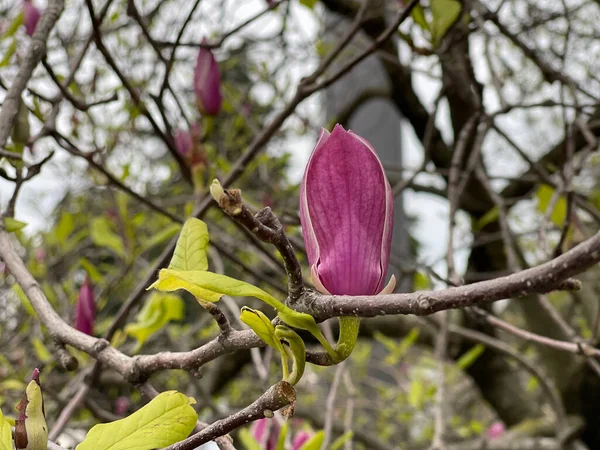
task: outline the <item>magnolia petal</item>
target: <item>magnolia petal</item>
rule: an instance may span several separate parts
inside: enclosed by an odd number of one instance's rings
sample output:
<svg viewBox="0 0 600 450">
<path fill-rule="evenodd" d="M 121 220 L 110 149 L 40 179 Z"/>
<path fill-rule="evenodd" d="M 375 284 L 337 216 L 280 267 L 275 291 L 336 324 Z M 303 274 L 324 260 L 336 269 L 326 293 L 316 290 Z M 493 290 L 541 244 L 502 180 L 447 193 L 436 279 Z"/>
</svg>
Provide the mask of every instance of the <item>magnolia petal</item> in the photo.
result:
<svg viewBox="0 0 600 450">
<path fill-rule="evenodd" d="M 311 266 L 311 270 L 314 269 L 313 263 L 319 259 L 319 245 L 313 228 L 308 206 L 306 182 L 307 178 L 305 173 L 300 188 L 300 216 L 307 255 Z M 307 171 L 312 159 L 316 152 L 327 139 L 331 135 L 328 131 L 322 128 L 320 134 L 319 138 L 307 165 Z M 312 272 L 313 276 L 313 283 L 316 285 L 318 277 L 313 274 L 316 272 Z"/>
<path fill-rule="evenodd" d="M 325 289 L 335 295 L 373 295 L 381 290 L 389 259 L 393 214 L 393 200 L 390 187 L 381 163 L 370 144 L 353 133 L 346 131 L 337 124 L 332 133 L 322 132 L 307 166 L 301 187 L 300 214 L 310 264 L 318 276 L 312 278 L 316 285 L 319 281 Z"/>
<path fill-rule="evenodd" d="M 315 269 L 315 268 L 314 264 L 311 268 L 311 275 L 312 281 L 317 291 L 325 295 L 331 295 L 331 293 L 324 287 L 319 278 L 319 276 Z"/>
<path fill-rule="evenodd" d="M 385 287 L 380 293 L 379 291 L 379 295 L 387 295 L 393 293 L 394 290 L 396 286 L 396 279 L 395 275 L 392 275 L 388 283 Z"/>
</svg>

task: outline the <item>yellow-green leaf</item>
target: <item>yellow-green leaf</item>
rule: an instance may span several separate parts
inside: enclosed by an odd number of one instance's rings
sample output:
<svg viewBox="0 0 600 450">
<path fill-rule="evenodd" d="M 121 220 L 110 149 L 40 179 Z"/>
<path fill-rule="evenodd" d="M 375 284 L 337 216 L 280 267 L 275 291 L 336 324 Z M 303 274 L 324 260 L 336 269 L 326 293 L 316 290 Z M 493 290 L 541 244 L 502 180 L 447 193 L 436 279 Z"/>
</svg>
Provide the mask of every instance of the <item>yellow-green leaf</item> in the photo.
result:
<svg viewBox="0 0 600 450">
<path fill-rule="evenodd" d="M 461 6 L 461 2 L 456 0 L 431 0 L 430 5 L 432 16 L 431 31 L 432 43 L 435 47 L 445 35 L 448 30 L 455 22 L 459 16 L 462 8 Z"/>
<path fill-rule="evenodd" d="M 162 269 L 159 273 L 159 279 L 149 288 L 155 288 L 162 291 L 170 292 L 182 289 L 186 290 L 196 297 L 205 301 L 216 302 L 224 295 L 237 296 L 252 296 L 258 298 L 276 309 L 282 304 L 269 294 L 261 289 L 250 284 L 224 275 L 203 271 L 187 271 L 167 269 Z"/>
<path fill-rule="evenodd" d="M 324 439 L 325 436 L 324 431 L 321 430 L 310 438 L 305 444 L 304 443 L 300 449 L 301 450 L 320 450 L 323 443 Z"/>
<path fill-rule="evenodd" d="M 345 444 L 348 441 L 353 438 L 353 433 L 352 431 L 348 431 L 341 436 L 333 442 L 329 449 L 330 450 L 338 450 L 342 448 Z"/>
<path fill-rule="evenodd" d="M 476 222 L 474 226 L 475 230 L 481 230 L 489 224 L 494 222 L 498 219 L 499 215 L 499 207 L 495 206 L 489 210 L 480 218 Z"/>
<path fill-rule="evenodd" d="M 39 338 L 33 338 L 32 341 L 33 348 L 37 358 L 43 362 L 48 362 L 52 360 L 52 356 L 46 347 Z"/>
<path fill-rule="evenodd" d="M 0 450 L 13 450 L 12 438 L 11 427 L 9 423 L 5 418 L 1 410 L 0 411 Z"/>
<path fill-rule="evenodd" d="M 555 191 L 553 187 L 543 184 L 537 190 L 536 194 L 538 201 L 538 208 L 541 213 L 545 214 L 550 205 L 553 196 Z M 567 209 L 567 203 L 564 196 L 560 196 L 556 202 L 553 210 L 550 216 L 551 221 L 558 227 L 562 226 L 566 219 Z"/>
<path fill-rule="evenodd" d="M 11 217 L 5 217 L 4 220 L 4 225 L 7 232 L 14 232 L 20 230 L 26 226 L 27 226 L 27 223 L 19 221 Z"/>
<path fill-rule="evenodd" d="M 86 272 L 94 283 L 101 284 L 103 277 L 96 267 L 88 260 L 82 257 L 78 260 L 81 266 Z"/>
<path fill-rule="evenodd" d="M 170 239 L 174 236 L 179 232 L 181 228 L 181 224 L 171 224 L 142 243 L 142 253 Z"/>
<path fill-rule="evenodd" d="M 155 333 L 164 327 L 170 320 L 182 320 L 184 316 L 184 305 L 182 300 L 178 297 L 174 295 L 165 294 L 154 292 L 148 299 L 145 304 L 136 317 L 136 322 L 129 324 L 125 327 L 125 332 L 138 340 L 138 345 L 141 346 Z"/>
<path fill-rule="evenodd" d="M 317 0 L 300 0 L 300 4 L 301 4 L 311 9 L 313 9 L 317 2 Z"/>
<path fill-rule="evenodd" d="M 482 344 L 477 344 L 459 358 L 457 362 L 457 366 L 463 370 L 468 369 L 479 357 L 485 350 L 485 346 Z"/>
<path fill-rule="evenodd" d="M 83 442 L 76 447 L 77 450 L 149 450 L 168 446 L 186 438 L 194 428 L 198 416 L 190 405 L 195 404 L 195 400 L 176 391 L 167 391 L 159 395 L 139 410 L 126 418 L 109 423 L 96 425 L 89 432 Z"/>
<path fill-rule="evenodd" d="M 8 66 L 10 62 L 11 58 L 15 53 L 17 49 L 17 39 L 13 37 L 10 44 L 4 54 L 4 55 L 0 61 L 0 68 L 3 67 Z"/>
<path fill-rule="evenodd" d="M 19 380 L 13 379 L 8 379 L 1 382 L 0 383 L 0 391 L 5 392 L 8 390 L 23 391 L 25 390 L 26 386 L 26 384 Z"/>
<path fill-rule="evenodd" d="M 124 259 L 127 257 L 121 237 L 112 230 L 110 222 L 104 217 L 92 219 L 90 226 L 90 234 L 94 244 L 100 247 L 106 247 Z"/>
<path fill-rule="evenodd" d="M 411 11 L 411 16 L 414 22 L 421 27 L 424 31 L 431 31 L 430 27 L 426 19 L 424 11 L 421 5 L 417 4 Z"/>
<path fill-rule="evenodd" d="M 413 379 L 411 382 L 408 395 L 408 402 L 412 407 L 416 409 L 421 410 L 425 401 L 426 395 L 425 387 L 422 381 L 418 379 Z"/>
<path fill-rule="evenodd" d="M 191 218 L 186 221 L 179 237 L 170 263 L 168 269 L 183 271 L 207 271 L 208 265 L 206 251 L 209 241 L 209 236 L 207 227 L 205 223 L 199 219 Z"/>
<path fill-rule="evenodd" d="M 244 428 L 239 431 L 239 440 L 243 445 L 245 450 L 263 450 L 263 449 L 259 442 L 253 437 L 251 432 L 246 428 Z"/>
<path fill-rule="evenodd" d="M 280 351 L 283 350 L 280 341 L 275 336 L 275 328 L 268 317 L 260 310 L 255 310 L 245 306 L 241 308 L 240 320 L 247 325 L 268 345 Z"/>
<path fill-rule="evenodd" d="M 13 284 L 12 288 L 22 304 L 28 314 L 32 316 L 37 318 L 37 314 L 34 309 L 29 300 L 22 289 L 20 285 L 16 284 Z"/>
</svg>

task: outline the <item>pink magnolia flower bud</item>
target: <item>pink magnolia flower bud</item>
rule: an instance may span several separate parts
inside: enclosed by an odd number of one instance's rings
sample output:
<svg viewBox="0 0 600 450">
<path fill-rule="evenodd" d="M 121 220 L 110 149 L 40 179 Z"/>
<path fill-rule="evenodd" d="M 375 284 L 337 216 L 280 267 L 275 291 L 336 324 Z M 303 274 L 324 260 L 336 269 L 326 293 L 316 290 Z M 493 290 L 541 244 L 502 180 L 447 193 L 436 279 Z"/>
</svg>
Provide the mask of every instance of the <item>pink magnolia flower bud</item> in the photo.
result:
<svg viewBox="0 0 600 450">
<path fill-rule="evenodd" d="M 197 105 L 202 114 L 216 116 L 220 111 L 222 102 L 221 85 L 221 79 L 218 64 L 211 50 L 206 48 L 200 48 L 194 73 L 194 88 Z"/>
<path fill-rule="evenodd" d="M 191 154 L 193 147 L 193 142 L 191 133 L 182 129 L 176 129 L 174 136 L 174 140 L 175 146 L 180 155 L 187 157 Z"/>
<path fill-rule="evenodd" d="M 265 444 L 268 438 L 271 423 L 269 419 L 264 418 L 254 422 L 251 427 L 251 434 L 254 439 L 261 445 Z"/>
<path fill-rule="evenodd" d="M 23 7 L 23 23 L 25 27 L 26 33 L 31 37 L 34 33 L 41 15 L 40 10 L 34 6 L 31 0 L 24 0 Z"/>
<path fill-rule="evenodd" d="M 493 422 L 489 427 L 487 431 L 487 436 L 489 440 L 491 440 L 499 438 L 505 433 L 506 429 L 504 423 L 500 422 Z"/>
<path fill-rule="evenodd" d="M 391 292 L 396 284 L 394 276 L 384 291 L 385 278 L 389 260 L 393 226 L 393 195 L 382 165 L 373 147 L 364 139 L 336 124 L 332 134 L 323 129 L 309 161 L 301 184 L 300 197 L 300 219 L 313 281 L 319 291 L 336 295 L 372 295 Z"/>
<path fill-rule="evenodd" d="M 311 438 L 311 434 L 306 431 L 301 431 L 296 434 L 292 443 L 292 450 L 300 450 L 301 447 Z"/>
<path fill-rule="evenodd" d="M 130 401 L 128 397 L 124 396 L 119 396 L 121 397 L 116 398 L 114 403 L 114 407 L 115 413 L 122 416 L 126 414 L 129 409 L 130 405 Z"/>
<path fill-rule="evenodd" d="M 81 286 L 76 306 L 75 319 L 75 328 L 80 331 L 89 335 L 93 335 L 93 331 L 95 320 L 95 302 L 93 288 L 90 279 L 86 277 L 85 283 Z"/>
</svg>

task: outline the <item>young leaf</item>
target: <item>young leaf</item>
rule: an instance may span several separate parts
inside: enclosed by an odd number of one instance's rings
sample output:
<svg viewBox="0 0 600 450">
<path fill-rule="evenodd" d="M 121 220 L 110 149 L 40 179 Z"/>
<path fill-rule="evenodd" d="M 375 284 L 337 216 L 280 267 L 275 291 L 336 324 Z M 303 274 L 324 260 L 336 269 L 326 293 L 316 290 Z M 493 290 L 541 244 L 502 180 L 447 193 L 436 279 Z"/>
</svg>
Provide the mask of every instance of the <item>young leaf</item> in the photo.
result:
<svg viewBox="0 0 600 450">
<path fill-rule="evenodd" d="M 126 418 L 105 424 L 96 425 L 90 430 L 82 443 L 77 446 L 75 450 L 149 450 L 168 446 L 186 438 L 194 428 L 198 416 L 190 405 L 195 404 L 195 400 L 176 391 L 168 391 L 160 394 L 142 408 Z"/>
<path fill-rule="evenodd" d="M 304 341 L 301 338 L 294 330 L 282 325 L 278 325 L 275 329 L 275 335 L 278 341 L 282 342 L 284 350 L 292 360 L 292 370 L 287 381 L 293 385 L 297 384 L 303 375 L 305 369 L 306 357 L 306 349 Z"/>
<path fill-rule="evenodd" d="M 149 287 L 163 291 L 170 292 L 182 289 L 186 290 L 196 297 L 206 301 L 215 302 L 219 300 L 223 295 L 238 296 L 250 296 L 258 298 L 276 309 L 278 309 L 284 305 L 265 291 L 248 283 L 223 275 L 210 272 L 196 270 L 190 271 L 163 269 L 159 272 L 159 279 Z"/>
<path fill-rule="evenodd" d="M 439 43 L 449 29 L 455 22 L 458 18 L 461 12 L 461 2 L 454 0 L 430 0 L 430 6 L 432 14 L 432 20 L 431 29 L 432 43 L 435 47 Z"/>
<path fill-rule="evenodd" d="M 263 450 L 261 446 L 253 436 L 251 432 L 246 428 L 242 428 L 239 433 L 239 439 L 243 445 L 246 450 Z"/>
<path fill-rule="evenodd" d="M 244 306 L 241 309 L 240 320 L 247 325 L 268 345 L 281 352 L 283 349 L 279 340 L 275 335 L 275 328 L 267 316 L 261 311 Z"/>
<path fill-rule="evenodd" d="M 179 232 L 181 228 L 181 225 L 175 223 L 168 226 L 157 233 L 142 243 L 142 248 L 141 252 L 144 252 L 152 248 L 157 245 L 161 244 L 171 238 Z"/>
<path fill-rule="evenodd" d="M 148 299 L 145 304 L 136 317 L 136 322 L 127 325 L 124 331 L 138 340 L 138 347 L 140 347 L 155 333 L 164 327 L 170 320 L 182 320 L 184 316 L 184 305 L 182 300 L 175 295 L 163 294 L 155 292 Z"/>
<path fill-rule="evenodd" d="M 411 12 L 411 16 L 414 22 L 418 25 L 425 31 L 431 31 L 430 27 L 425 16 L 424 10 L 420 4 L 417 4 Z"/>
<path fill-rule="evenodd" d="M 353 438 L 353 433 L 352 431 L 348 431 L 334 441 L 328 450 L 340 450 L 345 444 L 348 441 Z"/>
<path fill-rule="evenodd" d="M 276 446 L 276 450 L 285 450 L 285 446 L 286 440 L 289 430 L 289 423 L 285 422 L 280 431 L 277 441 Z"/>
<path fill-rule="evenodd" d="M 112 231 L 109 221 L 103 217 L 92 219 L 90 226 L 90 234 L 93 241 L 97 246 L 108 248 L 124 259 L 127 257 L 121 237 Z"/>
<path fill-rule="evenodd" d="M 16 220 L 13 218 L 9 217 L 5 217 L 4 219 L 4 223 L 6 231 L 10 233 L 13 232 L 20 230 L 26 226 L 27 226 L 27 223 Z"/>
<path fill-rule="evenodd" d="M 199 219 L 191 218 L 186 221 L 177 242 L 172 259 L 168 267 L 170 269 L 181 271 L 206 271 L 208 267 L 206 251 L 209 241 L 209 236 L 207 227 L 205 223 Z"/>
<path fill-rule="evenodd" d="M 546 214 L 547 209 L 549 208 L 555 191 L 553 187 L 543 184 L 537 190 L 536 194 L 538 201 L 538 209 L 542 214 Z M 560 196 L 556 202 L 553 210 L 550 216 L 551 221 L 558 227 L 561 227 L 566 219 L 567 209 L 567 204 L 565 196 Z"/>
<path fill-rule="evenodd" d="M 324 431 L 320 431 L 317 433 L 308 441 L 299 449 L 301 450 L 320 450 L 325 436 Z"/>
<path fill-rule="evenodd" d="M 458 367 L 463 370 L 467 370 L 479 357 L 485 350 L 485 346 L 482 344 L 477 344 L 459 358 L 457 362 Z"/>
<path fill-rule="evenodd" d="M 0 409 L 0 450 L 11 450 L 13 449 L 11 428 L 10 424 L 5 418 Z"/>
</svg>

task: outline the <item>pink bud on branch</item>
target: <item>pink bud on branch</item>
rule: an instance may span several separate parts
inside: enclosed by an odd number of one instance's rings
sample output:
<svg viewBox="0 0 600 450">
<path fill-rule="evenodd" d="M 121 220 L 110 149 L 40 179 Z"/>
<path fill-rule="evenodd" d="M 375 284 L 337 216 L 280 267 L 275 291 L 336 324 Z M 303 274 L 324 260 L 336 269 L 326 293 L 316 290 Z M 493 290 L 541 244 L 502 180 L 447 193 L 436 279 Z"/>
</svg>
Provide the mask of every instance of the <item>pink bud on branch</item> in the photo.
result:
<svg viewBox="0 0 600 450">
<path fill-rule="evenodd" d="M 23 7 L 23 23 L 25 27 L 26 32 L 29 36 L 33 35 L 35 31 L 40 18 L 41 14 L 40 10 L 34 6 L 31 0 L 24 0 Z"/>
<path fill-rule="evenodd" d="M 200 48 L 194 73 L 194 89 L 198 108 L 202 114 L 213 116 L 218 115 L 220 111 L 222 102 L 221 85 L 221 79 L 218 64 L 211 50 L 206 48 Z"/>
<path fill-rule="evenodd" d="M 93 335 L 93 331 L 95 320 L 95 303 L 93 287 L 88 277 L 80 288 L 79 295 L 77 301 L 75 315 L 75 328 L 80 331 L 89 335 Z"/>
<path fill-rule="evenodd" d="M 372 295 L 393 290 L 395 283 L 394 276 L 384 291 L 385 279 L 389 260 L 393 226 L 393 195 L 382 165 L 373 147 L 365 140 L 351 131 L 346 131 L 341 125 L 336 125 L 332 133 L 322 130 L 319 140 L 311 156 L 302 181 L 300 195 L 300 218 L 313 281 L 319 291 L 336 295 Z"/>
</svg>

